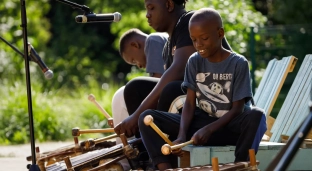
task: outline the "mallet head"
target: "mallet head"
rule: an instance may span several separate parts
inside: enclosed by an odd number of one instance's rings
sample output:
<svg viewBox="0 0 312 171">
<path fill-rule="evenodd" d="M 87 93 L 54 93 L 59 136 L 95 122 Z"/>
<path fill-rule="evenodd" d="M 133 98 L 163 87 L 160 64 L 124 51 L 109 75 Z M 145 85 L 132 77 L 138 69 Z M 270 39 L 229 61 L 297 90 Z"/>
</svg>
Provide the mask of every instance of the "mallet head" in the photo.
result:
<svg viewBox="0 0 312 171">
<path fill-rule="evenodd" d="M 153 122 L 153 117 L 150 115 L 148 115 L 144 117 L 144 124 L 148 126 Z"/>
<path fill-rule="evenodd" d="M 172 150 L 171 151 L 171 146 L 168 144 L 164 144 L 161 148 L 161 150 L 162 154 L 167 155 L 171 154 Z"/>
<path fill-rule="evenodd" d="M 79 127 L 74 127 L 76 128 L 72 128 L 72 136 L 77 137 L 75 136 L 80 136 L 80 134 L 79 129 L 80 131 Z"/>
<path fill-rule="evenodd" d="M 94 100 L 95 102 L 95 96 L 93 94 L 89 94 L 88 99 L 89 100 L 93 102 Z"/>
</svg>

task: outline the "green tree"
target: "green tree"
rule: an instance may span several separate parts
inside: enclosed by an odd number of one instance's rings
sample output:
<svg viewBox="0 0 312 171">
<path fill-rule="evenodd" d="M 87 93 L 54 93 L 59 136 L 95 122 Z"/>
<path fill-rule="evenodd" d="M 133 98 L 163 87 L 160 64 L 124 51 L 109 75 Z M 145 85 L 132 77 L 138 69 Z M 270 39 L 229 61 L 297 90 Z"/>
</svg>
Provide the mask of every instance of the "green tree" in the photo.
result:
<svg viewBox="0 0 312 171">
<path fill-rule="evenodd" d="M 220 13 L 223 19 L 227 39 L 234 50 L 244 54 L 247 50 L 247 45 L 249 38 L 249 34 L 250 30 L 249 27 L 254 26 L 263 26 L 267 20 L 265 16 L 255 10 L 250 0 L 221 0 L 223 1 L 215 0 L 193 0 L 186 3 L 186 10 L 195 10 L 199 9 L 203 7 L 211 7 L 217 9 Z M 139 1 L 137 6 L 142 5 L 141 10 L 137 11 L 127 10 L 123 16 L 122 20 L 117 24 L 111 26 L 112 33 L 117 34 L 119 38 L 123 32 L 131 28 L 136 27 L 145 31 L 149 33 L 155 31 L 151 29 L 148 25 L 146 21 L 144 5 L 143 1 Z M 118 48 L 118 38 L 115 41 L 115 48 Z M 134 1 L 126 1 L 129 3 L 134 3 Z M 123 10 L 122 6 L 120 10 Z M 128 8 L 127 4 L 125 7 Z"/>
<path fill-rule="evenodd" d="M 45 45 L 49 40 L 51 35 L 49 31 L 50 25 L 48 19 L 44 16 L 49 10 L 50 6 L 47 0 L 40 1 L 32 1 L 26 2 L 27 22 L 27 27 L 28 41 L 37 49 L 42 49 L 39 51 L 42 58 L 45 58 L 46 54 L 40 51 L 45 49 Z M 3 0 L 0 4 L 0 36 L 8 42 L 24 53 L 23 46 L 23 39 L 21 23 L 21 5 L 19 0 Z M 11 82 L 17 79 L 23 79 L 25 70 L 24 60 L 21 55 L 15 52 L 12 48 L 7 45 L 2 41 L 0 41 L 0 80 L 3 82 Z M 42 74 L 40 76 L 36 74 L 38 69 L 36 65 L 31 64 L 30 67 L 32 76 L 33 74 L 35 78 L 43 78 Z"/>
</svg>

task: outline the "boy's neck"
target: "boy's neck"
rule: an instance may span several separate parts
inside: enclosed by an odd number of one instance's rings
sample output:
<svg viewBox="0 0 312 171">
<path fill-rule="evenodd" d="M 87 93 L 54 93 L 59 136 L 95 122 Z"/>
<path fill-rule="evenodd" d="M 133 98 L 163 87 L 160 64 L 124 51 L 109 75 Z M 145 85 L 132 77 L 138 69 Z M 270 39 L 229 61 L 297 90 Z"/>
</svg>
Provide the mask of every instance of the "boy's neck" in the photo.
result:
<svg viewBox="0 0 312 171">
<path fill-rule="evenodd" d="M 214 63 L 221 62 L 228 58 L 231 54 L 232 52 L 222 47 L 214 54 L 214 55 L 208 58 L 209 61 Z"/>
<path fill-rule="evenodd" d="M 172 34 L 178 22 L 181 19 L 182 15 L 187 11 L 184 8 L 182 9 L 178 9 L 178 11 L 172 13 L 172 21 L 169 23 L 171 23 L 169 27 L 168 26 L 168 30 L 167 32 L 169 36 L 170 39 L 172 36 Z"/>
</svg>

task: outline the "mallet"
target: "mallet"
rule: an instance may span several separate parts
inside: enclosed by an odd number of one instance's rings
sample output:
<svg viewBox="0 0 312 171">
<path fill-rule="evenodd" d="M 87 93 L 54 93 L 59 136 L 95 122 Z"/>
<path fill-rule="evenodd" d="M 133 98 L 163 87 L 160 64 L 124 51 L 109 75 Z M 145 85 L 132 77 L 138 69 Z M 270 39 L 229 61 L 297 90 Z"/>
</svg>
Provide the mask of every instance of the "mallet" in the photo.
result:
<svg viewBox="0 0 312 171">
<path fill-rule="evenodd" d="M 146 115 L 148 116 L 145 116 L 144 120 L 144 124 L 148 126 L 149 126 L 153 127 L 151 128 L 155 130 L 157 134 L 161 136 L 165 142 L 166 142 L 170 145 L 172 146 L 173 144 L 168 138 L 168 136 L 164 133 L 155 125 L 153 121 L 153 117 L 150 115 Z"/>
<path fill-rule="evenodd" d="M 102 138 L 96 139 L 90 139 L 80 142 L 80 146 L 78 143 L 78 147 L 80 147 L 84 149 L 88 149 L 93 147 L 97 144 L 101 143 L 107 140 L 118 137 L 118 135 L 117 134 L 113 134 Z"/>
<path fill-rule="evenodd" d="M 167 155 L 171 154 L 172 151 L 178 149 L 179 149 L 185 146 L 193 143 L 193 140 L 192 140 L 179 144 L 176 145 L 164 144 L 161 149 L 162 153 L 162 154 Z"/>
<path fill-rule="evenodd" d="M 127 138 L 124 133 L 123 133 L 119 135 L 124 147 L 123 151 L 124 153 L 124 155 L 126 155 L 128 159 L 133 159 L 137 157 L 139 153 L 140 152 L 136 149 L 135 149 L 128 143 Z"/>
<path fill-rule="evenodd" d="M 104 108 L 102 108 L 100 104 L 95 100 L 95 96 L 92 94 L 91 93 L 88 97 L 88 101 L 89 100 L 95 104 L 97 106 L 107 119 L 108 120 L 108 124 L 113 128 L 114 126 L 113 122 L 113 118 L 108 114 Z"/>
<path fill-rule="evenodd" d="M 78 127 L 74 127 L 76 128 L 72 128 L 72 136 L 76 137 L 82 135 L 80 134 L 91 133 L 114 133 L 114 128 L 100 129 L 90 129 L 80 130 L 80 128 Z"/>
</svg>

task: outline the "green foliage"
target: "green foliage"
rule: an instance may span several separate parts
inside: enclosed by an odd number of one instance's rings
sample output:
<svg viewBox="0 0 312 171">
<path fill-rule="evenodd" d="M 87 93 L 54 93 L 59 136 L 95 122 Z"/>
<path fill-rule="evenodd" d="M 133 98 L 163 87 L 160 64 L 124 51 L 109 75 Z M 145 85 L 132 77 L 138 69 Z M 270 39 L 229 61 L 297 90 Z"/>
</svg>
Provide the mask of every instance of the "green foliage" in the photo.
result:
<svg viewBox="0 0 312 171">
<path fill-rule="evenodd" d="M 275 24 L 309 24 L 311 23 L 312 11 L 311 12 L 312 1 L 310 0 L 302 0 L 298 1 L 286 0 L 275 0 L 268 4 L 269 8 L 270 6 L 268 17 L 272 19 L 273 20 Z"/>
<path fill-rule="evenodd" d="M 50 24 L 44 16 L 48 11 L 50 7 L 46 0 L 41 1 L 27 1 L 26 5 L 30 7 L 26 9 L 27 14 L 27 28 L 28 40 L 34 47 L 38 47 L 38 49 L 44 49 L 47 42 L 50 39 L 51 33 L 49 32 Z M 0 36 L 7 41 L 12 44 L 23 53 L 23 30 L 21 26 L 21 6 L 19 0 L 2 0 L 0 4 Z M 3 79 L 3 77 L 9 81 L 13 81 L 8 78 L 22 79 L 24 72 L 24 61 L 22 56 L 17 53 L 3 42 L 0 40 L 0 78 Z M 31 67 L 30 70 L 32 74 L 35 73 L 35 67 Z M 40 53 L 43 59 L 45 57 L 45 53 Z"/>
<path fill-rule="evenodd" d="M 193 0 L 186 4 L 187 9 L 191 9 L 196 10 L 205 7 L 209 7 L 214 8 L 219 11 L 223 20 L 226 38 L 228 39 L 229 43 L 233 49 L 233 50 L 245 55 L 247 51 L 247 46 L 249 39 L 249 34 L 251 26 L 257 27 L 264 26 L 267 19 L 261 13 L 256 11 L 252 5 L 251 0 L 209 0 L 205 1 L 197 0 Z"/>
<path fill-rule="evenodd" d="M 88 94 L 91 93 L 95 95 L 96 99 L 105 110 L 109 113 L 111 113 L 111 99 L 114 93 L 120 86 L 113 83 L 107 83 L 103 85 L 92 85 L 92 88 L 84 88 L 74 91 L 69 94 L 67 89 L 63 89 L 42 93 L 40 92 L 41 86 L 32 86 L 32 101 L 35 137 L 36 141 L 54 141 L 67 140 L 72 138 L 71 133 L 71 129 L 75 127 L 80 127 L 80 129 L 99 129 L 109 127 L 104 116 L 94 104 L 88 100 Z M 0 92 L 3 98 L 0 102 L 0 144 L 17 144 L 29 142 L 29 119 L 27 101 L 26 86 L 18 80 L 13 84 L 1 84 Z M 89 135 L 82 136 L 82 138 L 100 136 L 98 135 Z"/>
<path fill-rule="evenodd" d="M 128 81 L 132 80 L 132 79 L 137 77 L 140 76 L 149 76 L 145 71 L 144 69 L 141 69 L 135 66 L 132 66 L 131 71 L 131 72 L 127 74 L 126 78 Z"/>
</svg>

